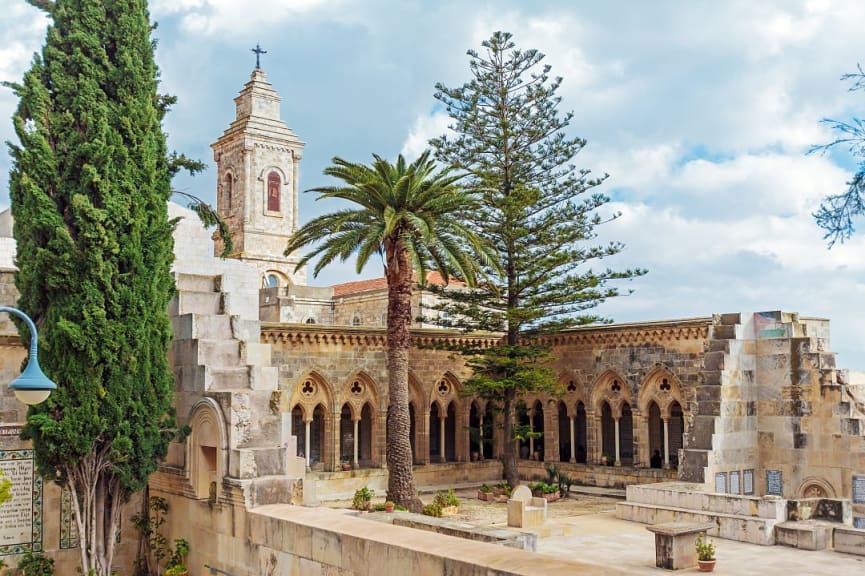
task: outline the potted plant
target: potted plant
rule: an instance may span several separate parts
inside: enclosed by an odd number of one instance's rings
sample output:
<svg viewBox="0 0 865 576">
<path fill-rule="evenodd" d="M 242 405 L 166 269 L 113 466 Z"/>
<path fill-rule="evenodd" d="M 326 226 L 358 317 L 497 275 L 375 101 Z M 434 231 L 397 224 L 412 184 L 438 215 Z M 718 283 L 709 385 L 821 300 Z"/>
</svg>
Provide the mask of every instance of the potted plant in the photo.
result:
<svg viewBox="0 0 865 576">
<path fill-rule="evenodd" d="M 702 572 L 712 572 L 714 569 L 716 561 L 715 556 L 715 546 L 706 537 L 705 533 L 700 533 L 697 537 L 695 545 L 698 559 L 698 569 Z"/>
<path fill-rule="evenodd" d="M 356 491 L 353 497 L 352 508 L 359 511 L 368 511 L 370 508 L 371 501 L 374 495 L 374 491 L 370 490 L 366 485 Z"/>
<path fill-rule="evenodd" d="M 395 503 L 391 501 L 386 501 L 384 505 L 384 511 L 388 513 L 392 513 L 393 512 L 395 507 Z"/>
<path fill-rule="evenodd" d="M 457 514 L 459 511 L 459 501 L 453 488 L 452 488 L 445 492 L 439 492 L 435 495 L 434 502 L 436 504 L 441 508 L 441 516 L 451 516 Z"/>
<path fill-rule="evenodd" d="M 484 483 L 478 490 L 478 499 L 485 501 L 493 501 L 494 499 L 493 493 L 493 489 L 488 485 Z"/>
</svg>

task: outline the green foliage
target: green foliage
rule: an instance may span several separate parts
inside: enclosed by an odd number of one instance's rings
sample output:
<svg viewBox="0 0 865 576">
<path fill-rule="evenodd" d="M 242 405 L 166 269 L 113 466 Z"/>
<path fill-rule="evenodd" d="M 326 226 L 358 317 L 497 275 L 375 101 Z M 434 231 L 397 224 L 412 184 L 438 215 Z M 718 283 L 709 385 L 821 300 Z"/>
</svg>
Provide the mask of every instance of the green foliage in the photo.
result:
<svg viewBox="0 0 865 576">
<path fill-rule="evenodd" d="M 99 0 L 59 0 L 34 3 L 47 12 L 51 21 L 42 53 L 35 56 L 21 83 L 10 85 L 20 100 L 13 120 L 19 144 L 11 143 L 10 197 L 15 226 L 18 304 L 40 327 L 40 362 L 59 388 L 47 401 L 30 409 L 23 436 L 33 440 L 36 463 L 41 474 L 72 489 L 87 532 L 94 528 L 95 540 L 81 537 L 85 573 L 92 568 L 98 576 L 109 575 L 121 505 L 143 487 L 165 453 L 175 430 L 172 406 L 174 379 L 166 357 L 172 334 L 166 308 L 175 288 L 170 270 L 173 259 L 172 225 L 167 215 L 171 169 L 161 124 L 170 99 L 160 98 L 146 1 L 106 2 Z"/>
<path fill-rule="evenodd" d="M 858 160 L 858 166 L 854 175 L 847 183 L 847 190 L 839 194 L 831 194 L 826 196 L 813 216 L 816 222 L 825 232 L 824 237 L 830 248 L 838 241 L 843 242 L 850 238 L 855 231 L 854 221 L 865 216 L 865 123 L 861 117 L 854 117 L 848 121 L 824 118 L 821 122 L 830 126 L 836 134 L 836 138 L 826 144 L 813 146 L 808 153 L 820 152 L 825 153 L 834 148 L 841 147 Z M 857 65 L 857 71 L 843 75 L 840 80 L 852 82 L 847 91 L 853 92 L 865 90 L 865 73 L 861 65 Z"/>
<path fill-rule="evenodd" d="M 41 553 L 37 553 L 27 550 L 17 564 L 16 568 L 20 576 L 54 576 L 54 560 Z"/>
<path fill-rule="evenodd" d="M 526 340 L 555 330 L 608 320 L 590 311 L 606 299 L 620 294 L 610 282 L 629 279 L 644 273 L 641 269 L 618 271 L 597 268 L 598 262 L 623 250 L 622 243 L 596 244 L 596 227 L 619 216 L 599 212 L 610 199 L 594 190 L 606 179 L 574 166 L 574 158 L 587 143 L 582 139 L 565 135 L 573 113 L 558 114 L 560 78 L 549 78 L 550 67 L 541 63 L 545 56 L 537 51 L 517 49 L 509 33 L 498 32 L 482 44 L 483 52 L 469 51 L 471 80 L 455 89 L 437 83 L 435 97 L 443 103 L 452 120 L 452 132 L 431 141 L 437 158 L 465 175 L 464 185 L 479 196 L 479 205 L 465 214 L 472 228 L 495 247 L 501 269 L 486 269 L 488 280 L 473 290 L 431 289 L 450 299 L 435 309 L 448 313 L 441 325 L 469 331 L 500 331 L 506 334 L 503 345 L 485 349 L 464 347 L 458 351 L 469 356 L 474 375 L 465 384 L 466 392 L 498 403 L 504 415 L 505 438 L 511 437 L 513 401 L 522 393 L 555 390 L 556 380 L 550 367 L 549 348 L 543 340 Z M 503 459 L 506 477 L 513 486 L 518 480 L 513 442 L 505 442 Z"/>
<path fill-rule="evenodd" d="M 715 559 L 715 547 L 713 543 L 709 541 L 705 534 L 706 533 L 700 533 L 696 540 L 695 546 L 698 560 L 705 561 L 709 561 Z"/>
<path fill-rule="evenodd" d="M 394 508 L 394 510 L 399 511 L 408 511 L 408 509 L 402 505 L 396 504 Z"/>
<path fill-rule="evenodd" d="M 442 517 L 443 512 L 442 510 L 443 506 L 435 501 L 431 503 L 424 506 L 422 510 L 422 514 L 424 515 L 436 517 Z"/>
<path fill-rule="evenodd" d="M 482 484 L 479 490 L 480 492 L 485 493 L 491 493 L 492 491 L 492 487 L 491 487 L 485 483 L 483 484 Z"/>
<path fill-rule="evenodd" d="M 434 501 L 436 503 L 443 508 L 450 506 L 458 507 L 460 503 L 458 498 L 455 493 L 455 490 L 452 488 L 445 491 L 440 491 L 435 494 Z"/>
<path fill-rule="evenodd" d="M 161 530 L 166 521 L 166 515 L 169 509 L 167 501 L 160 497 L 150 497 L 147 501 L 146 513 L 133 515 L 132 522 L 140 534 L 144 545 L 139 546 L 138 556 L 135 562 L 135 576 L 148 576 L 159 573 L 160 567 L 163 563 L 167 574 L 183 574 L 186 570 L 185 559 L 189 552 L 189 542 L 182 538 L 174 540 L 174 547 L 171 546 Z M 154 568 L 150 566 L 151 556 L 154 561 Z"/>
<path fill-rule="evenodd" d="M 366 485 L 356 491 L 353 498 L 352 508 L 359 511 L 366 511 L 368 508 L 371 501 L 374 496 L 374 491 L 369 489 Z"/>
</svg>

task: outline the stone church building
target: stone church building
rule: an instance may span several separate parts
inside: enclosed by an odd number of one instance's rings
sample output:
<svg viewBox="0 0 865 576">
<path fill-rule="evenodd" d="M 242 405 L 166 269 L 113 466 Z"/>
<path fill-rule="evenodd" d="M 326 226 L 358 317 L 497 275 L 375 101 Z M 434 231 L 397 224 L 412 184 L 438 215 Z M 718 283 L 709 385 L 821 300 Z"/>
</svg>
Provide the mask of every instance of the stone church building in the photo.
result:
<svg viewBox="0 0 865 576">
<path fill-rule="evenodd" d="M 167 460 L 151 480 L 150 493 L 168 499 L 170 536 L 191 541 L 190 565 L 215 567 L 237 575 L 257 575 L 302 556 L 288 539 L 257 531 L 260 507 L 277 504 L 314 504 L 322 499 L 348 496 L 365 485 L 385 494 L 385 437 L 388 390 L 385 357 L 386 287 L 383 278 L 322 287 L 307 286 L 306 270 L 295 271 L 298 255 L 283 256 L 287 239 L 298 226 L 298 189 L 304 144 L 280 117 L 280 96 L 258 67 L 235 99 L 236 118 L 212 146 L 217 176 L 217 209 L 229 226 L 234 245 L 228 258 L 219 258 L 224 246 L 188 210 L 172 204 L 171 215 L 182 218 L 175 234 L 177 294 L 169 308 L 175 334 L 170 354 L 177 379 L 176 407 L 180 423 L 192 427 L 188 439 L 172 444 Z M 829 321 L 776 310 L 571 329 L 547 338 L 560 384 L 559 394 L 526 396 L 515 417 L 542 435 L 519 445 L 521 476 L 544 476 L 544 465 L 552 462 L 584 484 L 616 487 L 676 480 L 698 483 L 710 492 L 755 497 L 772 494 L 784 499 L 815 497 L 850 499 L 853 518 L 865 517 L 865 376 L 837 369 L 830 344 Z M 462 359 L 427 345 L 451 341 L 496 342 L 496 334 L 466 335 L 419 323 L 413 327 L 410 360 L 411 439 L 418 485 L 499 481 L 503 436 L 498 413 L 482 400 L 464 396 L 462 383 L 470 375 Z M 55 485 L 42 485 L 32 472 L 32 455 L 15 434 L 27 413 L 5 387 L 0 392 L 0 467 L 29 477 L 39 494 L 19 493 L 19 505 L 40 511 L 38 522 L 0 532 L 0 553 L 13 554 L 29 548 L 51 551 L 63 573 L 74 573 L 77 540 L 66 497 Z M 0 304 L 14 305 L 14 243 L 8 211 L 0 216 Z M 1 318 L 2 379 L 11 381 L 25 354 L 12 324 Z M 127 574 L 135 553 L 134 527 L 128 522 L 139 507 L 134 501 L 124 513 L 118 569 Z M 434 303 L 433 296 L 417 290 L 412 303 L 417 311 Z"/>
</svg>

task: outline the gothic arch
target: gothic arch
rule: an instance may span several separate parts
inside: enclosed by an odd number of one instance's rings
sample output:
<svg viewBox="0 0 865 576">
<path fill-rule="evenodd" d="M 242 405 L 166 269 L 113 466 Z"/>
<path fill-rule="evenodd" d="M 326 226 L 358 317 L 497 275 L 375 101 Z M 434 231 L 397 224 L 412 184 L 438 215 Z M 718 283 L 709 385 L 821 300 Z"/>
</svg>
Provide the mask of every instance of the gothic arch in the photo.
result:
<svg viewBox="0 0 865 576">
<path fill-rule="evenodd" d="M 571 373 L 563 373 L 559 378 L 559 385 L 563 395 L 557 399 L 564 403 L 567 408 L 567 415 L 570 417 L 575 417 L 577 406 L 581 401 L 585 406 L 585 385 L 582 379 Z"/>
<path fill-rule="evenodd" d="M 458 378 L 448 371 L 434 381 L 435 383 L 430 391 L 429 402 L 430 408 L 434 403 L 438 405 L 439 409 L 446 412 L 449 406 L 453 401 L 456 410 L 461 406 L 460 397 L 462 386 Z"/>
<path fill-rule="evenodd" d="M 639 409 L 641 413 L 647 413 L 650 402 L 654 401 L 660 409 L 662 417 L 669 418 L 672 405 L 676 402 L 684 409 L 685 405 L 678 379 L 668 370 L 662 366 L 655 366 L 643 380 L 640 389 L 638 400 Z"/>
<path fill-rule="evenodd" d="M 595 381 L 592 387 L 592 396 L 591 405 L 596 414 L 600 414 L 604 402 L 608 403 L 612 411 L 614 417 L 620 416 L 622 407 L 625 403 L 633 405 L 630 391 L 627 380 L 615 371 L 610 368 L 601 374 Z"/>
<path fill-rule="evenodd" d="M 297 383 L 294 387 L 289 405 L 290 412 L 297 406 L 302 410 L 304 421 L 312 419 L 315 407 L 321 403 L 326 413 L 332 413 L 334 409 L 334 398 L 332 390 L 326 379 L 321 376 L 317 371 L 311 371 L 306 375 L 299 379 Z"/>
<path fill-rule="evenodd" d="M 262 277 L 262 287 L 265 288 L 289 286 L 290 282 L 289 278 L 282 272 L 277 270 L 267 270 Z M 275 284 L 270 280 L 273 276 L 276 280 Z"/>
<path fill-rule="evenodd" d="M 348 379 L 347 383 L 342 387 L 342 393 L 339 401 L 340 411 L 343 405 L 349 405 L 353 418 L 360 418 L 360 412 L 365 404 L 369 403 L 373 412 L 377 413 L 380 409 L 378 388 L 374 380 L 364 371 L 359 371 L 355 375 Z"/>
<path fill-rule="evenodd" d="M 797 492 L 799 498 L 836 498 L 836 492 L 831 483 L 822 478 L 812 476 L 804 479 Z"/>
<path fill-rule="evenodd" d="M 191 431 L 187 444 L 187 458 L 189 477 L 196 498 L 217 500 L 221 491 L 221 480 L 227 472 L 228 435 L 225 426 L 225 419 L 219 404 L 211 398 L 203 398 L 196 403 L 191 410 L 189 419 Z"/>
</svg>

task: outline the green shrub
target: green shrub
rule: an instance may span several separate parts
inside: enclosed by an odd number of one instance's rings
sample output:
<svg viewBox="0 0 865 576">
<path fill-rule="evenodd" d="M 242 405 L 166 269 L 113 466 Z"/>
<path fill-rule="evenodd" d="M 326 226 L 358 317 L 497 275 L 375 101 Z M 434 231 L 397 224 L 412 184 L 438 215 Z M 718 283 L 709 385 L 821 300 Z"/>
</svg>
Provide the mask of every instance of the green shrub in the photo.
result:
<svg viewBox="0 0 865 576">
<path fill-rule="evenodd" d="M 435 501 L 423 507 L 422 514 L 424 515 L 436 517 L 442 517 L 442 506 L 437 502 Z"/>
<path fill-rule="evenodd" d="M 460 503 L 457 497 L 453 488 L 452 488 L 445 492 L 437 492 L 434 498 L 434 502 L 438 504 L 442 508 L 450 506 L 454 506 L 458 507 Z"/>
<path fill-rule="evenodd" d="M 19 561 L 17 565 L 17 569 L 21 576 L 54 576 L 54 560 L 45 556 L 41 553 L 34 553 L 28 549 Z"/>
<path fill-rule="evenodd" d="M 369 489 L 366 485 L 356 491 L 353 499 L 352 508 L 356 510 L 363 511 L 367 510 L 374 495 L 374 491 Z"/>
<path fill-rule="evenodd" d="M 700 533 L 698 536 L 695 544 L 698 560 L 705 561 L 713 560 L 715 557 L 715 546 L 706 537 L 705 533 Z"/>
<path fill-rule="evenodd" d="M 485 483 L 480 487 L 479 491 L 486 494 L 492 492 L 492 488 L 488 485 Z"/>
</svg>

